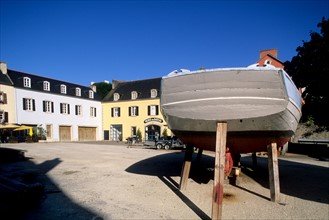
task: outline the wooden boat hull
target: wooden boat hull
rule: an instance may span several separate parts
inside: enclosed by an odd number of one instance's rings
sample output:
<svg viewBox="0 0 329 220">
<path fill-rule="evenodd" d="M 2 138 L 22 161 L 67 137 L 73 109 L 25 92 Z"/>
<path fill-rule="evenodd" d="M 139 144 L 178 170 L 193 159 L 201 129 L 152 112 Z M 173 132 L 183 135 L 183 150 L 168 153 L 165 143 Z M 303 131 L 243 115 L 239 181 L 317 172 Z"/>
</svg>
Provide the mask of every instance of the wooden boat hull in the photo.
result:
<svg viewBox="0 0 329 220">
<path fill-rule="evenodd" d="M 301 114 L 301 98 L 297 89 L 287 74 L 283 71 L 279 69 L 269 69 L 259 68 L 255 69 L 243 68 L 235 69 L 217 69 L 197 72 L 168 77 L 164 77 L 162 81 L 161 108 L 164 117 L 173 133 L 186 144 L 209 150 L 215 150 L 216 122 L 221 121 L 226 121 L 228 125 L 227 145 L 232 153 L 245 153 L 249 152 L 266 151 L 267 144 L 277 143 L 278 148 L 287 143 L 296 130 Z"/>
</svg>

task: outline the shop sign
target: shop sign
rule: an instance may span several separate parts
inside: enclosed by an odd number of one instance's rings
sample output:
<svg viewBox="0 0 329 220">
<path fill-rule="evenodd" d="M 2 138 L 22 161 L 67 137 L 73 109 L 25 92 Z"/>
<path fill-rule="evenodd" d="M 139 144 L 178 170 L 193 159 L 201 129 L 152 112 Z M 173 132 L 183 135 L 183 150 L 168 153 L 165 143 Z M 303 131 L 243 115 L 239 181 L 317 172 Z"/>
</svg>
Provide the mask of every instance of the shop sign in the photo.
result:
<svg viewBox="0 0 329 220">
<path fill-rule="evenodd" d="M 162 119 L 158 118 L 148 118 L 144 120 L 144 123 L 155 122 L 161 123 L 164 121 Z"/>
</svg>

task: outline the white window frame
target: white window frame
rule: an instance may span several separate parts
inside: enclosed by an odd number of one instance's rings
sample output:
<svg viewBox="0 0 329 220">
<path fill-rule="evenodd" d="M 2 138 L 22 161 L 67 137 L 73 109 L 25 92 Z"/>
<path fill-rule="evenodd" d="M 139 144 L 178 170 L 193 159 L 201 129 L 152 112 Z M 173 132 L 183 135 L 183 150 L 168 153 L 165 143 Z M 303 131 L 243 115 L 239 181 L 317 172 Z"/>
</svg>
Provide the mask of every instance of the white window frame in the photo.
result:
<svg viewBox="0 0 329 220">
<path fill-rule="evenodd" d="M 155 89 L 151 89 L 151 98 L 156 98 L 157 96 L 157 90 Z"/>
<path fill-rule="evenodd" d="M 149 116 L 155 116 L 159 114 L 159 109 L 158 105 L 149 105 L 148 107 L 149 109 L 148 110 Z"/>
<path fill-rule="evenodd" d="M 133 100 L 137 99 L 138 95 L 139 94 L 135 91 L 132 91 L 131 94 L 131 99 Z"/>
<path fill-rule="evenodd" d="M 6 93 L 5 93 L 1 91 L 0 92 L 0 104 L 7 104 L 7 97 Z"/>
<path fill-rule="evenodd" d="M 119 93 L 114 93 L 113 98 L 114 101 L 118 101 L 120 98 L 120 97 Z"/>
<path fill-rule="evenodd" d="M 3 123 L 5 120 L 5 111 L 4 110 L 0 110 L 0 123 Z"/>
<path fill-rule="evenodd" d="M 80 105 L 76 105 L 75 108 L 75 114 L 78 116 L 82 116 L 82 106 Z"/>
<path fill-rule="evenodd" d="M 33 99 L 31 98 L 25 98 L 25 103 L 22 104 L 25 105 L 26 111 L 33 111 L 34 108 L 33 103 Z"/>
<path fill-rule="evenodd" d="M 50 82 L 46 81 L 44 81 L 43 84 L 43 90 L 46 91 L 50 91 Z"/>
<path fill-rule="evenodd" d="M 62 84 L 60 86 L 60 90 L 61 94 L 66 94 L 67 92 L 67 90 L 66 85 Z"/>
<path fill-rule="evenodd" d="M 94 99 L 94 91 L 90 90 L 89 91 L 89 97 L 90 99 Z"/>
<path fill-rule="evenodd" d="M 81 96 L 81 90 L 78 86 L 75 90 L 76 97 L 77 96 Z"/>
<path fill-rule="evenodd" d="M 120 107 L 113 107 L 113 117 L 119 117 L 119 111 Z"/>
<path fill-rule="evenodd" d="M 48 113 L 52 113 L 53 111 L 52 106 L 54 105 L 52 103 L 54 102 L 45 100 L 45 112 Z"/>
<path fill-rule="evenodd" d="M 61 106 L 61 114 L 68 115 L 69 113 L 69 104 L 67 103 L 61 103 L 60 108 Z"/>
<path fill-rule="evenodd" d="M 137 112 L 138 106 L 131 106 L 130 109 L 130 116 L 134 116 L 132 117 L 137 116 L 138 116 Z"/>
<path fill-rule="evenodd" d="M 23 77 L 23 86 L 27 88 L 31 88 L 31 79 L 28 77 Z"/>
<path fill-rule="evenodd" d="M 90 117 L 96 117 L 96 108 L 94 107 L 90 107 Z"/>
</svg>

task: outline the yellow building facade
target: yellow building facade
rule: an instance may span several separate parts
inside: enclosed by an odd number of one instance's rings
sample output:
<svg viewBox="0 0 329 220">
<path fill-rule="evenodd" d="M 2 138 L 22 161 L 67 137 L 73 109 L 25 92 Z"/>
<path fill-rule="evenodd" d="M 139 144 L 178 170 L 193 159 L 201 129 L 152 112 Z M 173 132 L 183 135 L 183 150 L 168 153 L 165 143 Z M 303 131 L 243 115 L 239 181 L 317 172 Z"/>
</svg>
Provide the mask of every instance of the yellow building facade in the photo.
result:
<svg viewBox="0 0 329 220">
<path fill-rule="evenodd" d="M 154 79 L 150 79 L 125 82 L 121 82 L 113 81 L 112 85 L 112 89 L 106 97 L 102 100 L 102 105 L 104 140 L 117 141 L 125 141 L 129 138 L 139 136 L 142 141 L 152 141 L 157 140 L 165 136 L 172 136 L 170 129 L 168 129 L 160 110 L 160 90 L 161 78 L 156 78 Z"/>
</svg>

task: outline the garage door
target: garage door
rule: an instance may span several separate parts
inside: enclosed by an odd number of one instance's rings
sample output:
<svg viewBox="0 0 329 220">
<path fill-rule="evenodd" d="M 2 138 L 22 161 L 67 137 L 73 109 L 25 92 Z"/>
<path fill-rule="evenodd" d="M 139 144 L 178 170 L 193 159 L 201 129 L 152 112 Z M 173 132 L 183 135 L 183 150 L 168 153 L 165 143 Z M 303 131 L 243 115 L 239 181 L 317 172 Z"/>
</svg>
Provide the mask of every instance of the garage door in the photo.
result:
<svg viewBox="0 0 329 220">
<path fill-rule="evenodd" d="M 78 134 L 79 141 L 95 141 L 96 139 L 96 128 L 94 127 L 79 127 L 78 130 L 79 136 Z"/>
<path fill-rule="evenodd" d="M 69 126 L 59 126 L 59 133 L 60 141 L 71 141 L 71 127 Z"/>
</svg>

